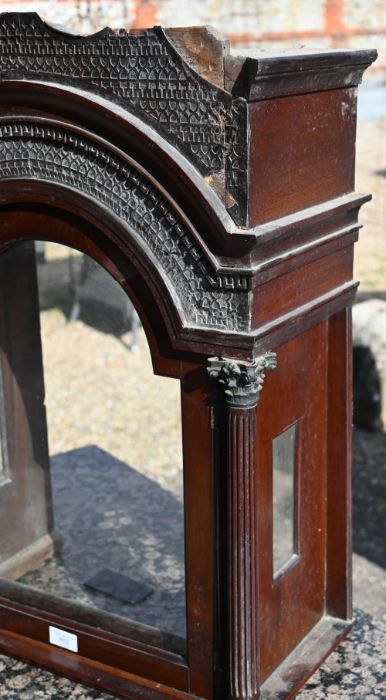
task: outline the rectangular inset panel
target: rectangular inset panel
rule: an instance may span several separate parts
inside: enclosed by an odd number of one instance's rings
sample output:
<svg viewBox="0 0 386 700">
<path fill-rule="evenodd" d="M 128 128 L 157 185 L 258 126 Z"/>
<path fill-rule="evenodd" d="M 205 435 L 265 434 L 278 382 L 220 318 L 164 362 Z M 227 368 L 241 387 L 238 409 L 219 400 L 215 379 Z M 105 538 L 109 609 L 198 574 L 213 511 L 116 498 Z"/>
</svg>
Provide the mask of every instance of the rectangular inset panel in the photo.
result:
<svg viewBox="0 0 386 700">
<path fill-rule="evenodd" d="M 355 104 L 355 89 L 350 88 L 297 95 L 259 101 L 248 106 L 251 133 L 250 152 L 249 225 L 254 226 L 319 203 L 352 190 L 354 182 Z M 284 133 L 290 134 L 290 138 L 282 139 Z M 342 104 L 348 106 L 342 114 Z"/>
<path fill-rule="evenodd" d="M 256 451 L 256 490 L 258 498 L 260 568 L 259 573 L 259 635 L 261 684 L 320 620 L 325 610 L 326 491 L 327 401 L 327 322 L 322 322 L 277 348 L 277 368 L 266 380 L 256 415 L 258 435 L 262 436 Z M 288 555 L 292 542 L 292 556 L 273 578 L 273 487 L 277 491 L 273 482 L 273 446 L 276 453 L 287 433 L 290 445 L 288 449 L 289 461 L 275 459 L 275 478 L 287 477 L 285 464 L 293 465 L 294 474 L 288 478 L 294 498 L 292 526 L 290 517 L 289 539 L 285 540 Z M 282 536 L 285 532 L 283 521 L 275 522 L 275 548 L 278 549 L 278 532 Z"/>
<path fill-rule="evenodd" d="M 297 424 L 295 423 L 273 439 L 272 449 L 273 455 L 273 569 L 275 578 L 288 565 L 296 551 L 296 498 L 295 494 L 296 476 L 296 456 Z"/>
</svg>

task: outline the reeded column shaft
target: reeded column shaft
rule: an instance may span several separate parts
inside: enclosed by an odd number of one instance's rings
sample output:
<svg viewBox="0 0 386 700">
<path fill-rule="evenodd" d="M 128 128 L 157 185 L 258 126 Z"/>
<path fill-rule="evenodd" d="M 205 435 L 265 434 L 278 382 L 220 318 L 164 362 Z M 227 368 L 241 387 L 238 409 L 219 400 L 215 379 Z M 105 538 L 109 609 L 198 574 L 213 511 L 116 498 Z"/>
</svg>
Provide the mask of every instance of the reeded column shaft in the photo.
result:
<svg viewBox="0 0 386 700">
<path fill-rule="evenodd" d="M 257 590 L 257 529 L 254 492 L 254 460 L 255 408 L 244 410 L 228 406 L 228 533 L 228 623 L 229 685 L 230 697 L 235 700 L 255 700 L 260 697 L 258 678 L 257 609 L 256 610 Z"/>
<path fill-rule="evenodd" d="M 272 353 L 267 353 L 251 363 L 215 358 L 209 360 L 209 375 L 223 384 L 227 408 L 227 548 L 228 553 L 227 570 L 228 685 L 229 700 L 256 700 L 260 698 L 258 669 L 259 663 L 258 653 L 257 602 L 258 581 L 257 560 L 258 553 L 257 540 L 257 525 L 255 495 L 255 423 L 256 407 L 267 369 L 273 369 L 276 365 L 276 356 Z"/>
</svg>

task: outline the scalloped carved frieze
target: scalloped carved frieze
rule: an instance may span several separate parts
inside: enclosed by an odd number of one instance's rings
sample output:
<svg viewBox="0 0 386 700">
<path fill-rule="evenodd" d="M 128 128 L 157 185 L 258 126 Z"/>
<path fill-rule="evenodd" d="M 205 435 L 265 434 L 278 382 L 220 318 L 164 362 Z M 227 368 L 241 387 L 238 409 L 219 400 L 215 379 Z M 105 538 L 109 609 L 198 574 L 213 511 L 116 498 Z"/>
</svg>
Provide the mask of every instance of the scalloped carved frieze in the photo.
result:
<svg viewBox="0 0 386 700">
<path fill-rule="evenodd" d="M 234 331 L 248 331 L 248 288 L 247 279 L 239 276 L 225 275 L 218 276 L 194 236 L 167 200 L 149 180 L 128 163 L 109 151 L 98 143 L 63 128 L 58 128 L 35 122 L 15 122 L 0 124 L 0 178 L 24 177 L 59 183 L 70 186 L 102 203 L 129 225 L 151 253 L 161 274 L 173 289 L 187 325 Z"/>
<path fill-rule="evenodd" d="M 226 197 L 230 211 L 237 223 L 242 223 L 245 210 L 245 176 L 246 103 L 243 99 L 235 98 L 202 79 L 181 57 L 160 28 L 144 30 L 140 33 L 129 34 L 124 30 L 114 31 L 107 29 L 89 37 L 75 37 L 48 26 L 35 14 L 0 14 L 0 73 L 2 78 L 42 79 L 88 89 L 122 105 L 152 127 L 187 156 L 197 169 L 213 183 L 225 180 Z"/>
</svg>

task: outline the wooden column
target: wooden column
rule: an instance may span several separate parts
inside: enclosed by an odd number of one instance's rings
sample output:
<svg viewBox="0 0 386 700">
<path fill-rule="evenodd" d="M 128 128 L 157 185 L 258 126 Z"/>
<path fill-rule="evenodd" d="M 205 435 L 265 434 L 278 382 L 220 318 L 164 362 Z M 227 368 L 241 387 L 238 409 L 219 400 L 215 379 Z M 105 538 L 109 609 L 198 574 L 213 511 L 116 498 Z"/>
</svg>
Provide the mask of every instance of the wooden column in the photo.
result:
<svg viewBox="0 0 386 700">
<path fill-rule="evenodd" d="M 257 560 L 258 546 L 254 480 L 255 470 L 255 421 L 256 407 L 265 376 L 265 370 L 276 368 L 276 355 L 269 352 L 251 362 L 214 358 L 209 359 L 209 375 L 223 384 L 227 408 L 227 551 L 228 555 L 227 566 L 228 696 L 233 700 L 256 700 L 260 697 L 259 682 L 257 624 L 257 591 L 258 581 Z"/>
</svg>

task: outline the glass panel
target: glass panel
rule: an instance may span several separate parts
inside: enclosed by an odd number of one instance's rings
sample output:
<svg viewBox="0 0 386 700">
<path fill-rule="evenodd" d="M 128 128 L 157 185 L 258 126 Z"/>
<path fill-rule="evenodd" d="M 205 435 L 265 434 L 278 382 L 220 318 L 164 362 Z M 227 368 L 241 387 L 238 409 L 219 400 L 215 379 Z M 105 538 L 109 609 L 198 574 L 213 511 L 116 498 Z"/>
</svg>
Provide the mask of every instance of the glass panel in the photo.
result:
<svg viewBox="0 0 386 700">
<path fill-rule="evenodd" d="M 23 565 L 3 575 L 0 586 L 1 593 L 106 629 L 184 653 L 186 633 L 182 483 L 182 442 L 179 380 L 154 376 L 146 338 L 132 305 L 121 288 L 106 271 L 88 257 L 62 246 L 40 243 L 36 250 L 41 332 L 49 449 L 46 470 L 44 465 L 45 426 L 44 409 L 36 399 L 33 412 L 43 411 L 42 418 L 29 421 L 36 460 L 28 469 L 40 474 L 46 471 L 45 494 L 31 488 L 20 518 L 28 529 L 28 511 L 46 512 L 45 529 L 40 525 L 39 538 L 54 536 L 54 553 L 25 560 L 25 552 L 38 541 L 38 536 L 25 548 L 20 545 L 12 556 L 23 560 Z M 26 342 L 26 329 L 18 339 L 18 344 Z M 27 371 L 15 362 L 14 373 Z M 22 492 L 24 475 L 15 485 Z M 19 427 L 17 421 L 11 428 L 17 437 Z M 31 306 L 33 293 L 30 287 L 27 303 Z M 7 505 L 0 502 L 4 517 Z M 9 583 L 6 579 L 15 578 L 19 583 Z M 39 357 L 35 364 L 39 373 Z"/>
<path fill-rule="evenodd" d="M 274 575 L 278 574 L 286 565 L 296 551 L 295 544 L 295 478 L 296 446 L 297 426 L 295 423 L 273 439 L 273 565 Z"/>
<path fill-rule="evenodd" d="M 0 368 L 0 486 L 9 479 L 8 459 L 7 448 L 7 439 L 5 427 L 4 404 L 4 396 L 2 378 L 1 365 Z"/>
</svg>

